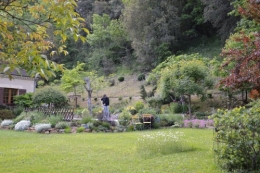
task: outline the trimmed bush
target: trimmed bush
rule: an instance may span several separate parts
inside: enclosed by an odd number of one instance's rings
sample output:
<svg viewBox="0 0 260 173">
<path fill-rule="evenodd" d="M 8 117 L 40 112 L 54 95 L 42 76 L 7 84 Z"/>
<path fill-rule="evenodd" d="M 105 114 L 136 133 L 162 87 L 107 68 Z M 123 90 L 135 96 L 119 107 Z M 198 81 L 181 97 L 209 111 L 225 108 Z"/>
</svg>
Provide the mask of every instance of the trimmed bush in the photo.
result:
<svg viewBox="0 0 260 173">
<path fill-rule="evenodd" d="M 135 109 L 138 111 L 144 108 L 144 103 L 141 101 L 137 101 L 135 104 Z"/>
<path fill-rule="evenodd" d="M 71 127 L 67 127 L 64 129 L 64 133 L 71 133 Z"/>
<path fill-rule="evenodd" d="M 31 123 L 31 122 L 27 120 L 23 120 L 19 122 L 15 125 L 15 130 L 18 131 L 22 131 L 26 130 L 30 127 Z"/>
<path fill-rule="evenodd" d="M 5 119 L 13 119 L 14 117 L 14 116 L 11 110 L 3 109 L 4 110 L 0 110 L 0 119 L 4 120 Z"/>
<path fill-rule="evenodd" d="M 44 130 L 46 130 L 50 128 L 51 128 L 51 124 L 36 124 L 35 127 L 35 131 L 39 133 L 40 133 Z"/>
<path fill-rule="evenodd" d="M 145 75 L 144 74 L 140 74 L 139 76 L 138 74 L 138 81 L 142 81 L 145 80 Z"/>
<path fill-rule="evenodd" d="M 13 124 L 13 120 L 3 120 L 1 123 L 1 127 L 3 127 L 8 126 Z"/>
<path fill-rule="evenodd" d="M 40 90 L 34 94 L 32 100 L 33 98 L 33 103 L 38 104 L 36 105 L 41 105 L 42 103 L 51 104 L 51 103 L 54 104 L 55 107 L 61 107 L 65 105 L 67 101 L 67 99 L 65 95 L 60 91 L 51 87 L 47 87 Z"/>
<path fill-rule="evenodd" d="M 77 128 L 76 132 L 77 130 L 77 133 L 81 133 L 84 132 L 85 128 L 86 127 L 80 126 L 82 127 Z"/>
<path fill-rule="evenodd" d="M 123 78 L 122 76 L 118 78 L 119 83 L 120 82 L 123 82 L 124 80 L 124 76 Z"/>
</svg>

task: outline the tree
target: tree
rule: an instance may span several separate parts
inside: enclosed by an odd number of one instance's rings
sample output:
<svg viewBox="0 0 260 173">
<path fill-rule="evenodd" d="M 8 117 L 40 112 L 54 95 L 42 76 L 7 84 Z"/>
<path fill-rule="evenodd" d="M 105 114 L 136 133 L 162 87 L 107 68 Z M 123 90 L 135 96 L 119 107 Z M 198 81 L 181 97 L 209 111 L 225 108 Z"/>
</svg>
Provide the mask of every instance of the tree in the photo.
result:
<svg viewBox="0 0 260 173">
<path fill-rule="evenodd" d="M 21 68 L 26 70 L 31 76 L 40 75 L 46 78 L 49 76 L 55 76 L 54 70 L 61 70 L 63 67 L 50 60 L 50 56 L 58 53 L 62 53 L 67 54 L 65 42 L 68 38 L 72 38 L 76 41 L 79 39 L 84 42 L 86 38 L 80 35 L 81 31 L 88 33 L 88 30 L 84 26 L 84 21 L 75 10 L 77 3 L 73 0 L 59 0 L 55 1 L 39 0 L 7 0 L 0 2 L 0 55 L 0 71 L 9 74 L 14 70 L 20 71 Z M 50 55 L 46 53 L 51 50 Z"/>
<path fill-rule="evenodd" d="M 68 69 L 64 70 L 63 77 L 62 75 L 61 82 L 61 87 L 64 91 L 69 92 L 73 92 L 75 97 L 77 92 L 83 92 L 84 87 L 85 88 L 88 94 L 88 105 L 89 113 L 92 114 L 91 96 L 93 91 L 97 91 L 101 88 L 107 86 L 107 82 L 104 79 L 104 77 L 99 77 L 95 71 L 88 72 L 84 70 L 85 63 L 78 63 L 78 65 L 74 68 L 70 70 Z M 85 78 L 88 78 L 89 82 L 86 83 Z M 76 100 L 76 105 L 77 103 L 77 98 Z M 91 85 L 90 83 L 91 80 Z"/>
<path fill-rule="evenodd" d="M 227 39 L 234 30 L 235 29 L 240 18 L 239 16 L 229 15 L 229 13 L 235 8 L 230 4 L 235 0 L 202 0 L 202 1 L 205 6 L 203 16 L 205 22 L 210 22 L 218 30 L 218 34 L 223 42 Z"/>
<path fill-rule="evenodd" d="M 251 1 L 248 0 L 244 1 L 235 1 L 234 4 L 236 11 L 232 12 L 235 14 L 241 14 L 243 18 L 242 19 L 240 24 L 237 28 L 237 33 L 233 34 L 227 41 L 225 46 L 222 52 L 222 56 L 225 58 L 221 66 L 221 70 L 226 73 L 220 82 L 220 88 L 227 88 L 232 90 L 237 89 L 246 89 L 251 88 L 255 89 L 260 90 L 260 83 L 259 79 L 260 71 L 259 69 L 260 65 L 260 58 L 259 60 L 260 52 L 260 33 L 259 31 L 260 27 L 259 18 L 260 8 L 258 1 Z"/>
<path fill-rule="evenodd" d="M 208 72 L 209 70 L 206 64 L 207 60 L 202 57 L 198 54 L 193 54 L 189 55 L 181 55 L 176 57 L 174 56 L 168 58 L 168 59 L 158 66 L 156 70 L 153 71 L 159 74 L 158 87 L 159 91 L 164 99 L 166 97 L 172 93 L 176 96 L 187 96 L 188 100 L 189 114 L 191 117 L 191 96 L 195 94 L 199 96 L 204 96 L 207 88 L 212 86 L 213 84 L 210 79 L 210 75 Z"/>
<path fill-rule="evenodd" d="M 89 68 L 93 67 L 100 66 L 103 71 L 107 74 L 111 74 L 117 65 L 122 64 L 122 57 L 126 56 L 129 46 L 130 48 L 130 43 L 127 38 L 127 35 L 120 20 L 111 20 L 107 14 L 100 15 L 94 14 L 93 17 L 93 22 L 92 26 L 93 32 L 87 36 L 89 45 L 90 44 L 92 52 L 91 51 L 91 56 L 86 59 L 89 63 Z"/>
<path fill-rule="evenodd" d="M 85 73 L 83 68 L 85 64 L 83 63 L 78 64 L 75 68 L 74 68 L 70 70 L 69 69 L 65 69 L 63 72 L 62 78 L 61 79 L 61 83 L 60 87 L 65 91 L 68 93 L 69 92 L 73 92 L 73 97 L 75 100 L 75 108 L 77 108 L 77 93 L 83 93 L 83 88 L 84 80 L 83 80 Z"/>
<path fill-rule="evenodd" d="M 178 7 L 182 7 L 182 2 L 175 0 L 166 0 L 162 1 L 154 0 L 133 0 L 131 1 L 124 1 L 125 5 L 125 9 L 123 12 L 123 23 L 130 38 L 134 49 L 137 57 L 137 62 L 142 65 L 140 68 L 141 70 L 148 71 L 155 67 L 162 61 L 171 54 L 169 50 L 172 45 L 176 42 L 176 36 L 180 34 L 180 26 L 181 22 Z M 141 14 L 143 15 L 136 15 Z"/>
</svg>

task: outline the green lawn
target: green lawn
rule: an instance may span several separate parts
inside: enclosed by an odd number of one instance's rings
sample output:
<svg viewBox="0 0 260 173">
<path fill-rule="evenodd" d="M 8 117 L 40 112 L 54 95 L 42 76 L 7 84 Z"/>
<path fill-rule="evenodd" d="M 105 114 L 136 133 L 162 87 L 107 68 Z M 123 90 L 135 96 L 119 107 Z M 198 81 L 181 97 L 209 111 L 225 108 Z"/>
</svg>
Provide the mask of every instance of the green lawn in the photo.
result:
<svg viewBox="0 0 260 173">
<path fill-rule="evenodd" d="M 142 131 L 118 133 L 88 133 L 66 134 L 42 134 L 27 132 L 20 132 L 0 130 L 0 173 L 38 173 L 42 172 L 49 173 L 77 173 L 81 172 L 88 173 L 139 173 L 218 173 L 222 172 L 216 165 L 214 161 L 214 157 L 212 149 L 213 141 L 212 143 L 213 131 L 208 129 L 162 129 L 160 130 Z M 184 132 L 185 136 L 184 138 L 187 143 L 196 150 L 163 155 L 158 154 L 151 157 L 145 158 L 136 152 L 137 140 L 142 134 L 151 134 L 159 132 L 166 132 L 170 130 L 174 132 L 179 131 Z"/>
</svg>

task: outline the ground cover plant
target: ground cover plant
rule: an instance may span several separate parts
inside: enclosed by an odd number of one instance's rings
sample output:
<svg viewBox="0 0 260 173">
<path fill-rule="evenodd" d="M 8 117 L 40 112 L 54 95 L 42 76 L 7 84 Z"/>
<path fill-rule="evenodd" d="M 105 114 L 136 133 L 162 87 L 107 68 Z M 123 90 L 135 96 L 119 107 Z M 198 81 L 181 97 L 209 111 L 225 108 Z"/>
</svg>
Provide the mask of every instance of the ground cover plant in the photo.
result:
<svg viewBox="0 0 260 173">
<path fill-rule="evenodd" d="M 9 130 L 1 130 L 0 133 L 1 138 L 0 143 L 0 172 L 24 173 L 27 172 L 53 172 L 57 173 L 72 172 L 104 172 L 108 173 L 123 172 L 154 172 L 197 173 L 220 173 L 221 171 L 216 165 L 214 161 L 214 154 L 212 148 L 212 141 L 213 133 L 211 129 L 172 128 L 166 129 L 120 133 L 86 133 L 64 134 L 43 134 L 23 132 L 17 132 Z M 159 133 L 171 133 L 175 134 L 179 132 L 183 134 L 182 138 L 185 145 L 192 147 L 192 150 L 173 152 L 168 154 L 160 153 L 151 156 L 145 157 L 139 152 L 137 147 L 141 145 L 137 140 L 144 135 L 149 135 L 153 136 Z M 148 143 L 141 147 L 154 148 Z"/>
</svg>

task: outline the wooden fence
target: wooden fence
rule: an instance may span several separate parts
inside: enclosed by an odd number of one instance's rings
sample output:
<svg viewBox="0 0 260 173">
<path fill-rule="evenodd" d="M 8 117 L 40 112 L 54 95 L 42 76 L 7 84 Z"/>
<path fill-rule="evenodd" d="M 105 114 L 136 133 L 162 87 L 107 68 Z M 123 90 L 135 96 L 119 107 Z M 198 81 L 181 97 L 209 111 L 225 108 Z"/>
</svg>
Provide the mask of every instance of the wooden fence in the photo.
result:
<svg viewBox="0 0 260 173">
<path fill-rule="evenodd" d="M 36 111 L 43 113 L 43 114 L 48 116 L 55 115 L 59 115 L 63 116 L 63 120 L 68 121 L 69 121 L 73 120 L 74 114 L 74 109 L 66 108 L 45 108 L 39 107 L 41 108 L 27 108 L 24 110 L 25 112 Z"/>
</svg>

